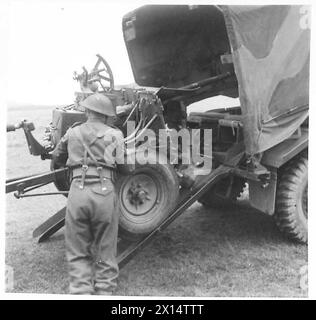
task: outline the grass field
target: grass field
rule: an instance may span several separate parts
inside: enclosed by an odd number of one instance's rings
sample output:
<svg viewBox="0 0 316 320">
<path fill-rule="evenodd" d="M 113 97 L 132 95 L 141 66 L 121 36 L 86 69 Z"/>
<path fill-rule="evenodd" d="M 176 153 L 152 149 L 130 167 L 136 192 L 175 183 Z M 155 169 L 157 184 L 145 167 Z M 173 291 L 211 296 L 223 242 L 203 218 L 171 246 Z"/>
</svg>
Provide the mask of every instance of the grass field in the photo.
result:
<svg viewBox="0 0 316 320">
<path fill-rule="evenodd" d="M 173 223 L 128 264 L 121 271 L 116 295 L 155 296 L 186 296 L 291 297 L 304 297 L 308 293 L 300 288 L 300 268 L 307 264 L 307 246 L 291 243 L 279 233 L 271 218 L 247 208 L 234 208 L 223 210 L 207 210 L 196 203 Z M 48 242 L 39 244 L 32 237 L 32 231 L 47 218 L 65 205 L 66 201 L 62 196 L 53 196 L 19 199 L 15 199 L 12 193 L 6 196 L 6 264 L 14 269 L 14 285 L 13 292 L 36 293 L 66 293 L 68 284 L 63 230 L 58 231 Z M 7 133 L 7 178 L 42 172 L 49 170 L 49 162 L 29 155 L 23 131 Z M 23 119 L 32 120 L 36 126 L 35 136 L 40 137 L 44 131 L 44 127 L 50 123 L 52 108 L 30 108 L 24 107 L 8 111 L 8 122 L 13 123 Z M 54 186 L 50 185 L 42 190 L 54 190 Z"/>
</svg>

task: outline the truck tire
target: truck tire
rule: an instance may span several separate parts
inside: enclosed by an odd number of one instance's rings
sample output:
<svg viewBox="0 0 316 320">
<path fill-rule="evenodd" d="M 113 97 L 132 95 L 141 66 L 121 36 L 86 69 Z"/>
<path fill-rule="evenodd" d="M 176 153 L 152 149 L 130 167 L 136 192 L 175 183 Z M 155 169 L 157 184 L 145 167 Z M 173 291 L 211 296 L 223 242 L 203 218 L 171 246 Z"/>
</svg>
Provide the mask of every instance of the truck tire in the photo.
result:
<svg viewBox="0 0 316 320">
<path fill-rule="evenodd" d="M 290 239 L 303 243 L 307 243 L 308 239 L 308 179 L 308 162 L 307 151 L 304 151 L 288 163 L 281 169 L 278 181 L 278 185 L 276 197 L 276 211 L 274 215 L 277 225 L 282 232 Z"/>
<path fill-rule="evenodd" d="M 136 240 L 140 237 L 153 231 L 170 213 L 175 206 L 177 202 L 179 194 L 179 185 L 178 178 L 172 165 L 152 164 L 137 165 L 133 174 L 119 178 L 116 183 L 116 187 L 118 196 L 118 204 L 120 212 L 119 227 L 119 237 L 130 240 Z"/>
<path fill-rule="evenodd" d="M 225 194 L 226 191 L 229 186 L 231 177 L 227 177 L 220 181 L 207 191 L 208 192 L 197 201 L 207 208 L 214 208 L 221 209 L 227 207 L 233 203 L 242 193 L 245 187 L 245 179 L 235 178 L 234 179 L 231 192 L 229 198 L 227 198 L 223 195 L 222 197 L 221 194 Z"/>
</svg>

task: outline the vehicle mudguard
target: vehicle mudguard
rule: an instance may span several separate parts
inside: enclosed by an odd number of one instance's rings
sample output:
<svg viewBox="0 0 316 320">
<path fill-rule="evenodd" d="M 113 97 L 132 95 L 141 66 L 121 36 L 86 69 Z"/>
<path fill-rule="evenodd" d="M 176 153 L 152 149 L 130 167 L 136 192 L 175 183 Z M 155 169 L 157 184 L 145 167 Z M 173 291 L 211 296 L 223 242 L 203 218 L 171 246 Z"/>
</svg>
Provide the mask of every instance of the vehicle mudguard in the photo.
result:
<svg viewBox="0 0 316 320">
<path fill-rule="evenodd" d="M 308 147 L 308 128 L 301 127 L 297 132 L 288 139 L 287 139 L 275 146 L 270 149 L 266 150 L 263 154 L 261 161 L 261 165 L 277 168 L 281 167 L 283 165 L 303 150 Z"/>
</svg>

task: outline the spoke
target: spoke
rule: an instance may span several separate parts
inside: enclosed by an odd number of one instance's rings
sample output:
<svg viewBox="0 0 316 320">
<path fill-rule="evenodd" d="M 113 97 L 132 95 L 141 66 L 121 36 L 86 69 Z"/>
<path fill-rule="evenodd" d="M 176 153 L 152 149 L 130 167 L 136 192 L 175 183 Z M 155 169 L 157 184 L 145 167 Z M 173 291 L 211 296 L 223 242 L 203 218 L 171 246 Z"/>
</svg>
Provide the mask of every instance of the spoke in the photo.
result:
<svg viewBox="0 0 316 320">
<path fill-rule="evenodd" d="M 96 70 L 97 70 L 101 62 L 101 60 L 99 57 L 93 69 Z"/>
<path fill-rule="evenodd" d="M 109 76 L 110 76 L 110 73 L 107 68 L 103 68 L 98 70 L 99 73 L 104 72 Z"/>
<path fill-rule="evenodd" d="M 95 71 L 98 73 L 104 72 L 108 71 L 104 68 L 100 69 Z"/>
<path fill-rule="evenodd" d="M 103 85 L 101 81 L 102 80 L 98 80 L 98 81 L 101 86 L 104 92 L 105 90 L 106 92 L 106 89 Z"/>
<path fill-rule="evenodd" d="M 109 78 L 99 74 L 99 77 L 102 79 L 110 82 L 112 80 Z"/>
</svg>

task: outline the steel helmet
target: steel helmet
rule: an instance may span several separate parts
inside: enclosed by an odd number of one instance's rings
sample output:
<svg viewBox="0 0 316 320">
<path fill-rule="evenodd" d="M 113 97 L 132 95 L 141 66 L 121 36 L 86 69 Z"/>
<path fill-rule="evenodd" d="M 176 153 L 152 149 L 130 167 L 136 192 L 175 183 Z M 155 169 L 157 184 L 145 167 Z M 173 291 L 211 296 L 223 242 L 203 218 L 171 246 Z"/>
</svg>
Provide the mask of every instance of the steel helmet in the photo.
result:
<svg viewBox="0 0 316 320">
<path fill-rule="evenodd" d="M 107 116 L 115 116 L 116 114 L 115 109 L 110 99 L 106 96 L 102 94 L 98 93 L 94 93 L 94 94 L 88 96 L 86 99 L 79 103 L 81 106 L 85 108 Z"/>
</svg>

